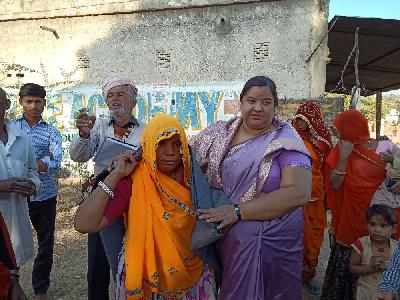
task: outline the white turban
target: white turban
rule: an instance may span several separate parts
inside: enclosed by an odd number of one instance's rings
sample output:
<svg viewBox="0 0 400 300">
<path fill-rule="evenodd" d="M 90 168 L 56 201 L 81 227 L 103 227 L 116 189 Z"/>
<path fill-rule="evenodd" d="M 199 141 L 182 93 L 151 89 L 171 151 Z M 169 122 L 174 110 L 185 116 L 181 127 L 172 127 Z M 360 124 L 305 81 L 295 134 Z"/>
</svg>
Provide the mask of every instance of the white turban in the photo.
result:
<svg viewBox="0 0 400 300">
<path fill-rule="evenodd" d="M 135 85 L 130 79 L 122 77 L 114 77 L 116 78 L 107 79 L 103 85 L 102 88 L 102 94 L 104 98 L 105 99 L 106 99 L 108 92 L 114 87 L 122 85 L 127 85 L 131 88 L 135 95 L 137 95 L 138 91 L 136 86 Z"/>
</svg>

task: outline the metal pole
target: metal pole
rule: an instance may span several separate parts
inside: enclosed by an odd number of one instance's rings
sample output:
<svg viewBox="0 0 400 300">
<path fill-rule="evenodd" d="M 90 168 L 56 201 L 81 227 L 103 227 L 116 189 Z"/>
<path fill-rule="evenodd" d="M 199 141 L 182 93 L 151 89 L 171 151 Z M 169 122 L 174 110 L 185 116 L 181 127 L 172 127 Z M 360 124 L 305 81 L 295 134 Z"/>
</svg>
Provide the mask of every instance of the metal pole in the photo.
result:
<svg viewBox="0 0 400 300">
<path fill-rule="evenodd" d="M 381 127 L 382 109 L 382 92 L 378 92 L 377 94 L 376 92 L 376 137 L 377 139 L 380 135 Z"/>
</svg>

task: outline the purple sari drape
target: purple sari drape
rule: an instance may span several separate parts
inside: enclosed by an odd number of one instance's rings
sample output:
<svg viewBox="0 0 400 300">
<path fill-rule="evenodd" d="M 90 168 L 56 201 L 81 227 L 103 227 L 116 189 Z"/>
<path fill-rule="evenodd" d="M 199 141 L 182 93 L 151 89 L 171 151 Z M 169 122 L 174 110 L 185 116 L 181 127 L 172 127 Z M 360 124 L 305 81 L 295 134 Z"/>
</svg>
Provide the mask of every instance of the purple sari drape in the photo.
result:
<svg viewBox="0 0 400 300">
<path fill-rule="evenodd" d="M 303 223 L 302 208 L 280 218 L 269 221 L 241 221 L 235 224 L 218 243 L 217 248 L 223 267 L 222 281 L 219 299 L 301 299 L 301 283 L 303 248 Z M 251 201 L 261 192 L 269 193 L 280 188 L 280 182 L 281 170 L 286 167 L 295 166 L 310 168 L 310 161 L 306 148 L 298 135 L 289 124 L 274 119 L 277 129 L 249 140 L 230 149 L 229 146 L 232 139 L 241 123 L 241 119 L 237 118 L 225 123 L 220 122 L 209 128 L 193 141 L 193 148 L 200 163 L 212 186 L 221 187 L 229 197 L 232 203 Z"/>
</svg>

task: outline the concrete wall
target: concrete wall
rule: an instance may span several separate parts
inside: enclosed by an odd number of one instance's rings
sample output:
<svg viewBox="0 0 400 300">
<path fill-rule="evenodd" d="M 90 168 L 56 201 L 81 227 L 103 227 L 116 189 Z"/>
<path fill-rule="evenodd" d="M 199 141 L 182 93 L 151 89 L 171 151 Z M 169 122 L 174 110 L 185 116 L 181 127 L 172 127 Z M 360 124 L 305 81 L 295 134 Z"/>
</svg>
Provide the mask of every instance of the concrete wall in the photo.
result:
<svg viewBox="0 0 400 300">
<path fill-rule="evenodd" d="M 280 98 L 299 99 L 319 96 L 324 92 L 325 75 L 326 39 L 309 61 L 305 61 L 320 42 L 327 29 L 327 0 L 263 1 L 194 0 L 154 1 L 78 1 L 21 1 L 0 1 L 3 11 L 0 17 L 0 86 L 6 87 L 11 94 L 16 94 L 17 88 L 24 82 L 36 82 L 47 86 L 49 94 L 47 117 L 64 132 L 73 132 L 73 114 L 80 107 L 90 105 L 96 113 L 104 113 L 104 100 L 100 95 L 100 85 L 107 78 L 122 74 L 128 76 L 139 84 L 140 96 L 136 114 L 145 121 L 153 114 L 163 111 L 177 115 L 190 131 L 200 130 L 219 119 L 225 119 L 237 113 L 237 96 L 247 78 L 259 74 L 267 74 L 276 81 Z M 15 100 L 10 114 L 14 115 L 21 111 Z M 50 31 L 42 30 L 41 26 L 56 30 L 56 35 Z"/>
<path fill-rule="evenodd" d="M 281 0 L 106 0 L 74 0 L 64 1 L 42 0 L 0 0 L 0 5 L 2 8 L 2 12 L 0 15 L 0 20 L 5 20 L 25 18 L 51 18 L 59 16 L 72 16 L 94 14 L 115 13 L 113 12 L 126 13 L 139 12 L 153 10 L 162 10 L 179 9 L 200 7 L 233 5 L 237 4 L 276 1 Z"/>
</svg>

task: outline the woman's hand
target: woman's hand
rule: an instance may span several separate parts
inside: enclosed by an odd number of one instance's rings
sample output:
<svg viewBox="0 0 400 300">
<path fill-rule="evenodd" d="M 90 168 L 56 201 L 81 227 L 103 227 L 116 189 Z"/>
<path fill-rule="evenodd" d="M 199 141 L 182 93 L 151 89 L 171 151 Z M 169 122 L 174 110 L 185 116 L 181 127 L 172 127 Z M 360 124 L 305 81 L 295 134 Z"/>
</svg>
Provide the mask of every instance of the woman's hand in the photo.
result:
<svg viewBox="0 0 400 300">
<path fill-rule="evenodd" d="M 392 163 L 394 159 L 394 157 L 391 151 L 387 150 L 388 151 L 382 152 L 379 154 L 380 160 L 384 161 L 386 163 Z"/>
<path fill-rule="evenodd" d="M 133 171 L 137 165 L 138 163 L 135 159 L 133 151 L 128 151 L 124 153 L 119 155 L 113 159 L 110 163 L 110 168 L 114 174 L 117 174 L 120 179 L 130 175 Z"/>
<path fill-rule="evenodd" d="M 350 155 L 351 154 L 354 147 L 354 145 L 350 142 L 346 140 L 340 140 L 338 144 L 339 149 L 339 153 L 340 159 L 347 160 L 347 159 Z"/>
<path fill-rule="evenodd" d="M 235 212 L 234 209 L 233 205 L 223 205 L 216 208 L 204 209 L 197 209 L 200 214 L 199 219 L 205 219 L 207 223 L 215 222 L 216 223 L 220 223 L 217 228 L 221 229 L 229 225 L 235 224 L 238 220 L 238 217 Z"/>
</svg>

